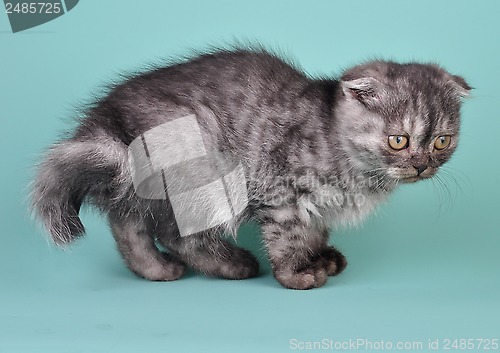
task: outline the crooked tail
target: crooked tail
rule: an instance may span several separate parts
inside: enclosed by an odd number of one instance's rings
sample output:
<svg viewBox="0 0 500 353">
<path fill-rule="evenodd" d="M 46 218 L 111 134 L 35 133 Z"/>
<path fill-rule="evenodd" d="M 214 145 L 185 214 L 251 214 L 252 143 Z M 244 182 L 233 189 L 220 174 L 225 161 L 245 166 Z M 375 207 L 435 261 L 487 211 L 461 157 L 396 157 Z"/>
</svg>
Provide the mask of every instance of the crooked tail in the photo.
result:
<svg viewBox="0 0 500 353">
<path fill-rule="evenodd" d="M 126 191 L 131 183 L 127 166 L 128 162 L 126 146 L 110 138 L 102 138 L 86 141 L 66 140 L 52 147 L 39 165 L 35 179 L 32 184 L 32 189 L 30 197 L 33 214 L 42 221 L 49 232 L 54 242 L 60 245 L 68 244 L 78 237 L 84 234 L 85 230 L 79 216 L 80 207 L 87 196 L 94 196 L 97 204 L 102 208 L 110 208 L 112 204 L 125 195 Z"/>
</svg>

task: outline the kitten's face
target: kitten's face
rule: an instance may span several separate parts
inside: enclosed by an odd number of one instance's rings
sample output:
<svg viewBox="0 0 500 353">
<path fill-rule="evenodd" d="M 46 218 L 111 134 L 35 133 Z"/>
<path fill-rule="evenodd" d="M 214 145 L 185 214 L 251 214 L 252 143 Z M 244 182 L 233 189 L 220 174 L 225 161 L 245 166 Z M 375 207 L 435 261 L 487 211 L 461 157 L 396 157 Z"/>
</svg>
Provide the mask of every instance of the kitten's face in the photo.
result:
<svg viewBox="0 0 500 353">
<path fill-rule="evenodd" d="M 353 68 L 342 76 L 342 94 L 337 111 L 344 148 L 347 152 L 349 158 L 359 167 L 367 171 L 375 171 L 392 179 L 402 182 L 411 182 L 431 177 L 436 174 L 440 166 L 448 160 L 457 147 L 460 122 L 460 112 L 461 98 L 467 95 L 470 88 L 461 77 L 453 76 L 435 65 L 409 64 L 399 64 L 388 62 L 374 62 Z"/>
</svg>

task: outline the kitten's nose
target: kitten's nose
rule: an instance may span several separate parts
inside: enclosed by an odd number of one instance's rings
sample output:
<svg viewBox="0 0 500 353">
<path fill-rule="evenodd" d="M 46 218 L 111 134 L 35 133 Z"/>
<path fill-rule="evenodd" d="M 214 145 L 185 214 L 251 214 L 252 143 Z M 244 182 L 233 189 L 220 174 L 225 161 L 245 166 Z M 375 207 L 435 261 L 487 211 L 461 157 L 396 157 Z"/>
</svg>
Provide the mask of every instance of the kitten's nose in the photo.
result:
<svg viewBox="0 0 500 353">
<path fill-rule="evenodd" d="M 414 167 L 417 171 L 418 175 L 419 175 L 424 172 L 427 168 L 427 165 L 420 165 L 418 166 L 414 166 Z"/>
</svg>

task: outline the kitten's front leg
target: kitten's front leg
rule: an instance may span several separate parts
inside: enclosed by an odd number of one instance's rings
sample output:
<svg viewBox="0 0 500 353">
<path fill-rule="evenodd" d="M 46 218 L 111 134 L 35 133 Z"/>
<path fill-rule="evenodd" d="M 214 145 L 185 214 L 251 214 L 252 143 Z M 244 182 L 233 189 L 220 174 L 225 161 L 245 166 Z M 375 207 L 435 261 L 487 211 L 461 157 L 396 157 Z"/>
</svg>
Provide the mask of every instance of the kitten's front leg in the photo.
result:
<svg viewBox="0 0 500 353">
<path fill-rule="evenodd" d="M 328 276 L 338 274 L 345 268 L 346 262 L 344 256 L 336 249 L 327 245 L 328 235 L 327 231 L 315 229 L 301 221 L 292 207 L 287 207 L 268 209 L 261 218 L 263 235 L 273 269 L 274 276 L 284 287 L 295 289 L 308 289 L 320 287 L 326 283 Z"/>
</svg>

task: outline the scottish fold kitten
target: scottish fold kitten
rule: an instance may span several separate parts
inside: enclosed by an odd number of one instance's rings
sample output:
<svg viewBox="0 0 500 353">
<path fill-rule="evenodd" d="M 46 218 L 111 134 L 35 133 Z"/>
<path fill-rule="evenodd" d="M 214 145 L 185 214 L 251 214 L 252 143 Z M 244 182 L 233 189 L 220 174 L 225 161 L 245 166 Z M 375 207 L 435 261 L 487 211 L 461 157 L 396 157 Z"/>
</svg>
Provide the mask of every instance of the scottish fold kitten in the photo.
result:
<svg viewBox="0 0 500 353">
<path fill-rule="evenodd" d="M 329 277 L 339 274 L 346 267 L 346 260 L 339 250 L 329 244 L 329 230 L 339 225 L 358 224 L 400 184 L 431 178 L 456 150 L 459 133 L 461 98 L 467 96 L 470 88 L 463 78 L 453 75 L 436 65 L 374 61 L 348 69 L 340 78 L 316 79 L 308 76 L 298 68 L 263 50 L 238 49 L 207 54 L 133 77 L 116 86 L 103 98 L 90 107 L 72 135 L 54 145 L 39 165 L 32 192 L 33 211 L 43 221 L 56 244 L 68 244 L 85 232 L 78 215 L 82 203 L 88 202 L 106 213 L 119 250 L 129 269 L 141 277 L 156 281 L 174 281 L 184 274 L 187 266 L 205 274 L 230 279 L 243 279 L 258 275 L 259 264 L 251 253 L 230 243 L 222 234 L 234 233 L 242 222 L 252 219 L 261 224 L 263 240 L 277 281 L 287 288 L 308 289 L 323 286 Z"/>
</svg>

